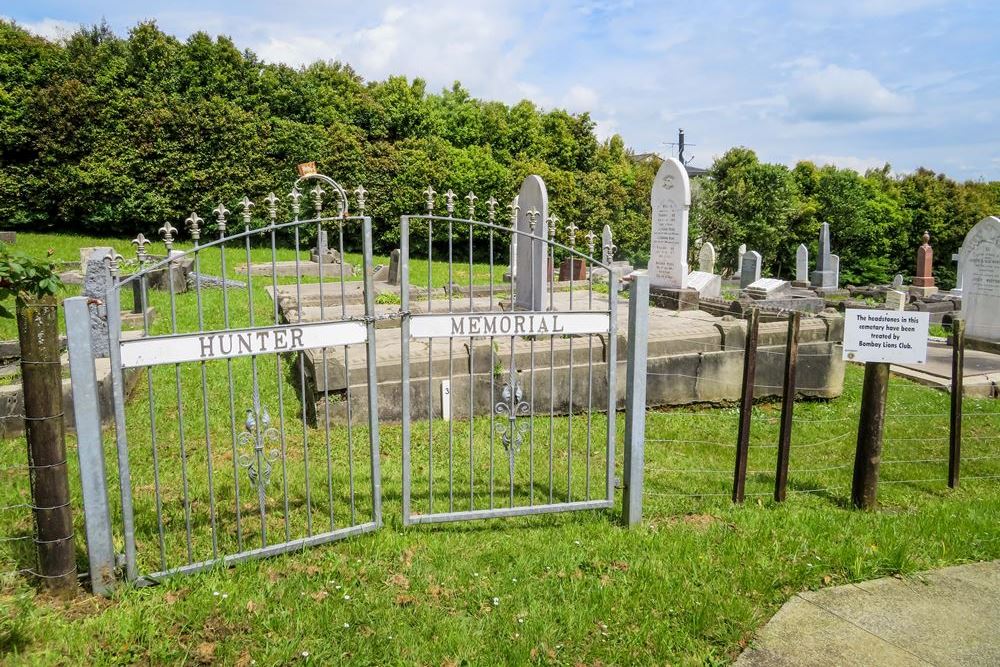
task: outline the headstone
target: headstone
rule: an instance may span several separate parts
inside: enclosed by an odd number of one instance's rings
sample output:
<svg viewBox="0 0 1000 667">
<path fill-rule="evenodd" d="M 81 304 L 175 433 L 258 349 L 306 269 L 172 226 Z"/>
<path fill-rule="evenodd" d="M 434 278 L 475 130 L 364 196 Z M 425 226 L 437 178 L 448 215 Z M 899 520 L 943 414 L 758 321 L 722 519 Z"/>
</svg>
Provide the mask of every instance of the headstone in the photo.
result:
<svg viewBox="0 0 1000 667">
<path fill-rule="evenodd" d="M 749 251 L 743 255 L 740 270 L 740 286 L 742 290 L 760 279 L 762 260 L 761 255 L 756 251 Z"/>
<path fill-rule="evenodd" d="M 791 286 L 789 282 L 783 280 L 771 278 L 762 278 L 752 283 L 746 287 L 746 295 L 756 300 L 788 297 L 791 293 Z"/>
<path fill-rule="evenodd" d="M 818 251 L 816 262 L 816 269 L 812 272 L 810 281 L 814 287 L 826 289 L 837 289 L 836 277 L 832 265 L 830 241 L 829 224 L 824 222 L 820 227 Z"/>
<path fill-rule="evenodd" d="M 312 262 L 325 264 L 336 263 L 341 263 L 340 253 L 330 248 L 328 241 L 328 231 L 321 229 L 317 232 L 316 246 L 311 250 L 310 258 Z"/>
<path fill-rule="evenodd" d="M 602 258 L 606 252 L 609 256 L 605 259 L 613 260 L 614 252 L 617 248 L 613 245 L 612 231 L 610 225 L 606 224 L 602 231 Z"/>
<path fill-rule="evenodd" d="M 716 252 L 712 242 L 706 242 L 701 247 L 699 251 L 699 264 L 698 271 L 710 274 L 715 274 Z"/>
<path fill-rule="evenodd" d="M 893 289 L 898 289 L 903 286 L 904 279 L 901 274 L 896 274 L 892 282 Z"/>
<path fill-rule="evenodd" d="M 542 240 L 547 238 L 548 201 L 546 186 L 540 176 L 530 174 L 522 183 L 518 196 L 517 230 L 523 233 L 517 246 L 516 265 L 513 279 L 515 283 L 515 298 L 514 307 L 521 310 L 540 311 L 545 309 L 547 300 L 547 281 L 545 272 L 548 262 L 548 245 Z M 532 216 L 536 221 L 532 232 L 530 220 Z M 536 238 L 530 238 L 525 235 L 532 235 Z"/>
<path fill-rule="evenodd" d="M 688 289 L 692 289 L 697 291 L 700 298 L 717 298 L 721 296 L 721 276 L 709 272 L 701 271 L 694 271 L 689 274 L 687 282 Z"/>
<path fill-rule="evenodd" d="M 913 282 L 910 288 L 910 292 L 921 297 L 926 297 L 937 292 L 932 272 L 933 266 L 933 250 L 929 243 L 930 239 L 929 232 L 925 231 L 923 237 L 923 243 L 918 249 L 916 270 Z"/>
<path fill-rule="evenodd" d="M 840 285 L 839 273 L 840 269 L 840 260 L 839 255 L 831 254 L 830 257 L 830 269 L 833 274 L 833 289 L 839 289 Z"/>
<path fill-rule="evenodd" d="M 672 289 L 684 289 L 689 272 L 687 263 L 688 241 L 688 219 L 691 196 L 689 179 L 684 165 L 675 158 L 667 158 L 660 166 L 653 183 L 651 198 L 652 210 L 652 231 L 649 270 L 650 286 Z"/>
<path fill-rule="evenodd" d="M 16 231 L 0 231 L 0 242 L 13 245 L 16 244 Z"/>
<path fill-rule="evenodd" d="M 964 278 L 963 283 L 962 312 L 966 322 L 966 335 L 975 339 L 1000 342 L 1000 218 L 992 216 L 982 220 L 973 227 L 967 235 L 962 246 L 961 263 Z"/>
<path fill-rule="evenodd" d="M 587 267 L 586 263 L 582 258 L 576 257 L 567 257 L 561 263 L 559 269 L 559 281 L 582 281 L 587 279 Z"/>
<path fill-rule="evenodd" d="M 803 283 L 809 283 L 809 266 L 808 262 L 809 256 L 808 249 L 804 244 L 800 244 L 796 252 L 796 282 Z"/>
<path fill-rule="evenodd" d="M 93 300 L 90 306 L 90 322 L 92 349 L 96 357 L 109 357 L 110 346 L 107 313 L 105 302 L 108 291 L 112 288 L 113 284 L 109 263 L 105 260 L 113 255 L 115 249 L 107 247 L 88 248 L 84 273 L 83 296 Z"/>
<path fill-rule="evenodd" d="M 400 249 L 394 249 L 391 253 L 388 274 L 388 283 L 394 285 L 400 285 L 400 265 L 401 253 Z"/>
<path fill-rule="evenodd" d="M 899 311 L 904 310 L 907 300 L 907 296 L 905 292 L 894 289 L 886 292 L 885 301 L 885 308 L 888 310 Z"/>
<path fill-rule="evenodd" d="M 955 296 L 962 296 L 962 291 L 963 279 L 962 274 L 961 253 L 963 248 L 959 247 L 959 252 L 952 255 L 952 261 L 956 263 L 956 286 L 949 292 Z"/>
<path fill-rule="evenodd" d="M 743 259 L 747 251 L 747 247 L 745 243 L 738 246 L 738 259 L 736 269 L 737 274 L 742 271 Z"/>
<path fill-rule="evenodd" d="M 372 280 L 375 282 L 387 282 L 389 275 L 389 265 L 379 264 L 374 267 L 372 271 Z"/>
<path fill-rule="evenodd" d="M 516 275 L 517 263 L 517 250 L 519 238 L 520 235 L 516 233 L 511 233 L 510 244 L 511 242 L 509 268 L 504 277 L 505 282 L 513 282 Z M 518 198 L 515 194 L 512 204 L 513 208 L 518 206 Z M 516 220 L 514 224 L 516 225 Z"/>
</svg>

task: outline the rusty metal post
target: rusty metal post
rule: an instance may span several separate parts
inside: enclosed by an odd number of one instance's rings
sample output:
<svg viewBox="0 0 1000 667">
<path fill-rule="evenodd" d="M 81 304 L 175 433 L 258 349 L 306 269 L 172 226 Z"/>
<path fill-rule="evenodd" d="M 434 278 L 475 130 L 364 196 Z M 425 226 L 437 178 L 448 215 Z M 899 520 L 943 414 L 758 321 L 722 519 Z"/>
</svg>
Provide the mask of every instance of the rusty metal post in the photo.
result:
<svg viewBox="0 0 1000 667">
<path fill-rule="evenodd" d="M 882 450 L 889 375 L 889 363 L 865 363 L 865 372 L 852 485 L 852 501 L 855 507 L 861 509 L 871 509 L 875 508 Z"/>
<path fill-rule="evenodd" d="M 733 502 L 740 503 L 744 500 L 751 418 L 754 395 L 755 369 L 759 324 L 759 312 L 757 308 L 752 308 L 749 313 L 747 320 L 747 331 L 744 354 L 744 364 L 740 405 L 740 418 L 738 430 L 732 498 Z"/>
<path fill-rule="evenodd" d="M 796 388 L 796 378 L 801 311 L 793 311 L 790 315 L 787 334 L 783 383 L 782 407 L 777 455 L 774 496 L 775 501 L 781 502 L 785 500 L 792 428 L 792 421 Z"/>
<path fill-rule="evenodd" d="M 965 322 L 961 319 L 954 319 L 952 325 L 952 344 L 953 348 L 952 365 L 950 419 L 948 484 L 951 489 L 959 487 L 961 449 L 962 413 L 964 390 L 964 372 Z"/>
<path fill-rule="evenodd" d="M 55 297 L 44 297 L 17 307 L 17 319 L 20 347 L 25 428 L 33 510 L 36 527 L 35 539 L 38 557 L 38 575 L 45 587 L 57 592 L 70 593 L 76 588 L 76 568 L 67 465 L 62 401 L 63 397 L 58 329 L 58 306 Z"/>
</svg>

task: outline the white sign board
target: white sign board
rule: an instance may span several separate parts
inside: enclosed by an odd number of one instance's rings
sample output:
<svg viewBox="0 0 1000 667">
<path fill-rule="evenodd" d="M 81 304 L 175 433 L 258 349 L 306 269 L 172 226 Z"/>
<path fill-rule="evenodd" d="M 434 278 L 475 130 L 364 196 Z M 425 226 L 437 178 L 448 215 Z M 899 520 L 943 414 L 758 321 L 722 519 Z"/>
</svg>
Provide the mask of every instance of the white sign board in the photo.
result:
<svg viewBox="0 0 1000 667">
<path fill-rule="evenodd" d="M 558 335 L 608 333 L 610 325 L 610 315 L 606 312 L 526 313 L 514 313 L 429 314 L 411 316 L 410 333 L 412 338 L 498 336 Z"/>
<path fill-rule="evenodd" d="M 238 330 L 207 332 L 175 336 L 163 336 L 121 341 L 121 364 L 123 368 L 198 361 L 205 361 L 263 354 L 292 352 L 310 349 L 345 345 L 363 342 L 367 336 L 366 326 L 363 322 L 348 321 L 328 323 L 314 323 Z"/>
<path fill-rule="evenodd" d="M 856 362 L 921 363 L 926 362 L 929 321 L 929 313 L 916 311 L 893 311 L 846 309 L 845 314 L 845 326 L 843 348 L 843 359 Z"/>
</svg>

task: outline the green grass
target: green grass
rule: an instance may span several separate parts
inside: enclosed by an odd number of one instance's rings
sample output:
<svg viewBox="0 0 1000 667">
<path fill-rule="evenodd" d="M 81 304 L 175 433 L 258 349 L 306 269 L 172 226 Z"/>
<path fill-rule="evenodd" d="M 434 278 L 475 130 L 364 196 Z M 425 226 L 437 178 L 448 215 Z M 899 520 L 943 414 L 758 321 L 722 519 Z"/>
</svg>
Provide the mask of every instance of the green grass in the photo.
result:
<svg viewBox="0 0 1000 667">
<path fill-rule="evenodd" d="M 6 664 L 211 662 L 261 665 L 300 662 L 363 664 L 564 664 L 727 663 L 791 593 L 800 590 L 1000 556 L 1000 401 L 965 400 L 963 483 L 957 491 L 945 487 L 949 396 L 897 378 L 891 382 L 879 512 L 851 511 L 849 493 L 862 372 L 851 365 L 841 399 L 797 404 L 787 502 L 770 500 L 779 412 L 771 402 L 754 406 L 746 503 L 736 507 L 729 500 L 738 412 L 732 407 L 648 412 L 644 524 L 633 531 L 619 526 L 617 510 L 404 529 L 401 525 L 400 428 L 388 423 L 380 428 L 385 527 L 377 532 L 294 554 L 167 580 L 156 588 L 121 587 L 109 601 L 84 595 L 68 602 L 47 599 L 16 576 L 0 583 L 0 659 Z M 207 400 L 202 400 L 200 364 L 180 366 L 180 402 L 173 366 L 140 376 L 127 411 L 141 572 L 162 568 L 155 488 L 159 483 L 164 532 L 162 556 L 169 568 L 187 561 L 186 530 L 190 516 L 193 560 L 212 557 L 213 537 L 207 471 L 212 462 L 216 548 L 220 554 L 260 545 L 257 500 L 241 467 L 236 493 L 226 362 L 206 363 Z M 359 418 L 352 429 L 304 427 L 288 359 L 271 356 L 257 361 L 260 393 L 275 422 L 285 422 L 285 454 L 268 485 L 268 531 L 274 540 L 329 529 L 331 509 L 338 528 L 350 519 L 353 463 L 354 511 L 359 522 L 371 508 L 367 431 Z M 471 473 L 475 507 L 490 503 L 490 419 L 477 417 L 470 430 L 468 421 L 434 422 L 434 462 L 428 462 L 427 422 L 413 424 L 414 510 L 431 508 L 427 484 L 434 477 L 434 511 L 468 508 Z M 606 463 L 599 445 L 587 450 L 585 416 L 576 415 L 569 448 L 569 419 L 553 419 L 554 498 L 586 498 L 588 461 L 592 498 L 602 489 Z M 517 502 L 548 501 L 549 420 L 536 417 L 534 447 L 520 450 L 514 481 Z M 24 439 L 0 441 L 0 507 L 23 502 L 29 490 L 23 466 Z M 236 430 L 252 391 L 250 359 L 233 361 Z M 0 543 L 0 571 L 31 565 L 30 542 Z M 493 440 L 494 503 L 502 503 L 509 487 L 505 451 Z M 0 511 L 0 535 L 29 536 L 31 523 L 22 510 Z M 193 293 L 177 296 L 179 330 L 198 327 Z M 206 326 L 221 325 L 221 291 L 205 290 L 202 307 Z M 229 291 L 232 321 L 249 321 L 246 290 Z M 169 330 L 170 295 L 152 293 L 160 333 Z M 270 316 L 270 303 L 258 279 L 253 294 L 256 317 Z M 80 507 L 74 439 L 68 439 L 75 509 Z M 117 484 L 113 435 L 105 439 L 109 484 Z M 154 478 L 151 416 L 155 420 L 158 481 Z M 595 439 L 607 426 L 603 414 L 592 417 Z M 446 493 L 450 474 L 457 492 L 451 502 Z M 241 515 L 242 545 L 235 531 L 237 507 Z M 76 545 L 81 569 L 85 562 L 82 537 Z M 191 502 L 189 515 L 183 510 L 184 482 Z M 177 423 L 183 409 L 184 454 Z M 305 504 L 305 481 L 309 480 L 312 504 Z M 74 518 L 83 536 L 82 515 Z"/>
</svg>

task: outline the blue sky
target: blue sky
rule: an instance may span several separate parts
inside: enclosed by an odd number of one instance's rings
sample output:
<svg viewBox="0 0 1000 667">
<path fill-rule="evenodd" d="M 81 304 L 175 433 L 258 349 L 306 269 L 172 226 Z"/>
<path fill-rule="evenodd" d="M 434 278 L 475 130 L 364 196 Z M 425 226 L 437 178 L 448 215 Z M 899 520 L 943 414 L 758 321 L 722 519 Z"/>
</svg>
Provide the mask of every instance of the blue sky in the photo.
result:
<svg viewBox="0 0 1000 667">
<path fill-rule="evenodd" d="M 860 169 L 889 162 L 897 172 L 925 166 L 961 179 L 1000 179 L 1000 2 L 925 0 L 814 0 L 802 2 L 676 1 L 493 2 L 476 0 L 330 2 L 318 0 L 297 5 L 249 0 L 238 2 L 59 2 L 14 0 L 4 4 L 1 14 L 42 35 L 55 36 L 79 24 L 106 20 L 121 35 L 142 19 L 155 19 L 162 29 L 183 38 L 197 30 L 230 35 L 241 48 L 251 48 L 265 59 L 297 65 L 323 58 L 347 61 L 366 78 L 379 79 L 393 73 L 424 77 L 434 90 L 460 80 L 475 96 L 512 102 L 527 97 L 544 106 L 591 112 L 603 137 L 618 131 L 635 150 L 668 153 L 679 127 L 685 128 L 694 164 L 704 166 L 732 145 L 748 145 L 766 160 L 792 164 L 801 158 Z"/>
</svg>

